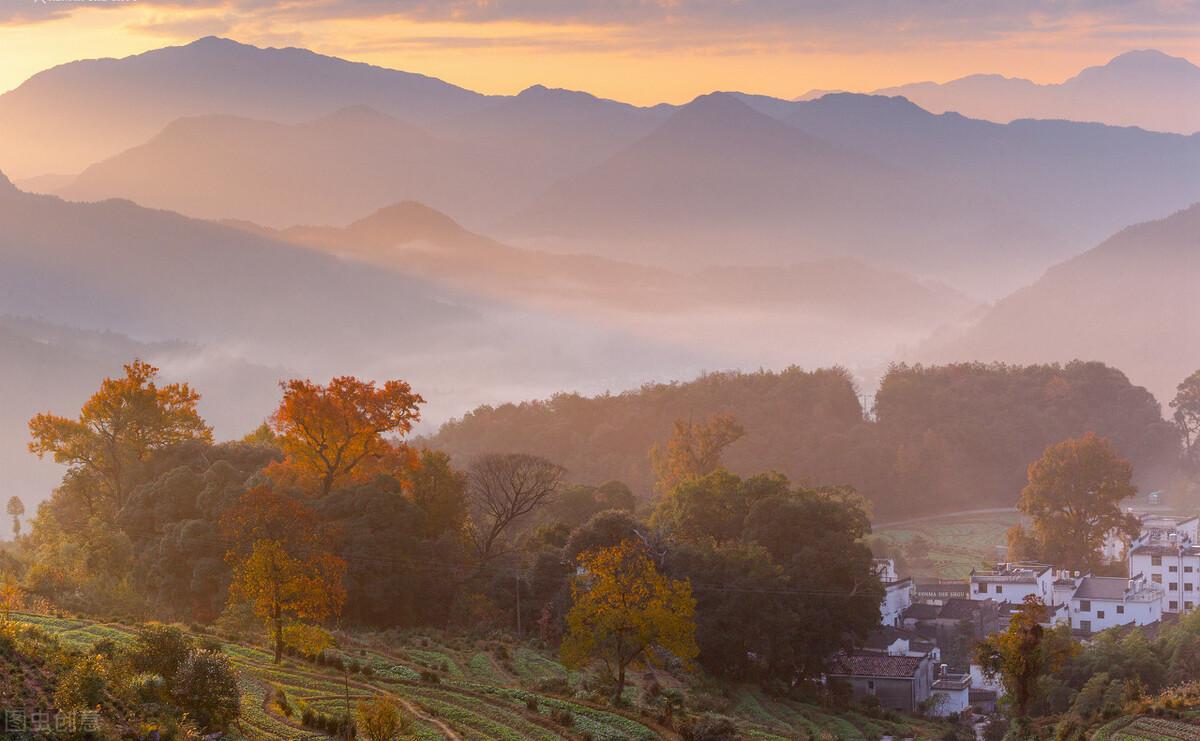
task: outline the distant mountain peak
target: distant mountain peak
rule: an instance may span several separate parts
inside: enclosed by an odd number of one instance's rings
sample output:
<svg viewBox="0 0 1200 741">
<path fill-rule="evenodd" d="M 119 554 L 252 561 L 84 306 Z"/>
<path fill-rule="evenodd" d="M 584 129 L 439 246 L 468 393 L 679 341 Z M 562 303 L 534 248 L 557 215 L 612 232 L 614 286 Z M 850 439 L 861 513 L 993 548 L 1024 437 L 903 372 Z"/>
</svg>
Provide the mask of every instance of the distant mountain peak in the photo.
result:
<svg viewBox="0 0 1200 741">
<path fill-rule="evenodd" d="M 445 214 L 422 203 L 410 200 L 406 200 L 384 207 L 346 227 L 346 231 L 362 236 L 384 236 L 398 241 L 402 241 L 461 233 L 465 231 L 457 222 Z"/>
<path fill-rule="evenodd" d="M 0 194 L 19 192 L 15 186 L 1 170 L 0 173 Z"/>
</svg>

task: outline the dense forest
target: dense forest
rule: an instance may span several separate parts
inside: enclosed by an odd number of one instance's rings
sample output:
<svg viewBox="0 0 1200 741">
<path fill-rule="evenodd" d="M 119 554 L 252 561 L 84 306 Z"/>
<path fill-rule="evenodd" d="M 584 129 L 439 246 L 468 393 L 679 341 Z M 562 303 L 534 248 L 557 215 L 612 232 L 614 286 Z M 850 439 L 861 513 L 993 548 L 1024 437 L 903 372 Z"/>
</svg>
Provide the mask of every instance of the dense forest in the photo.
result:
<svg viewBox="0 0 1200 741">
<path fill-rule="evenodd" d="M 746 473 L 774 470 L 809 485 L 851 485 L 868 498 L 876 516 L 995 506 L 1015 506 L 1028 466 L 1049 444 L 1090 431 L 1112 440 L 1119 452 L 1134 464 L 1135 479 L 1144 490 L 1156 489 L 1171 477 L 1180 450 L 1176 427 L 1163 419 L 1160 403 L 1144 388 L 1133 386 L 1120 371 L 1096 362 L 1074 362 L 1063 365 L 958 364 L 934 367 L 895 365 L 883 379 L 870 415 L 864 414 L 858 389 L 848 372 L 838 369 L 711 373 L 689 383 L 651 384 L 634 391 L 588 398 L 564 393 L 543 401 L 482 407 L 446 425 L 427 443 L 460 461 L 497 447 L 542 455 L 563 465 L 572 481 L 598 483 L 617 477 L 642 497 L 650 497 L 654 476 L 648 450 L 669 435 L 674 421 L 731 413 L 745 429 L 745 435 L 725 451 L 724 461 L 731 470 Z"/>
</svg>

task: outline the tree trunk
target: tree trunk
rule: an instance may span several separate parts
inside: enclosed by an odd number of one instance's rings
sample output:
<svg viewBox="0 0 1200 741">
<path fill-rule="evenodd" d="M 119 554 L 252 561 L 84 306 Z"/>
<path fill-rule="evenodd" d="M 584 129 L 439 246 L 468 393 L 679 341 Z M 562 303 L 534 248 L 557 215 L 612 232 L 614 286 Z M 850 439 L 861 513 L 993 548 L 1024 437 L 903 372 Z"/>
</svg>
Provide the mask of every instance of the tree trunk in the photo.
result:
<svg viewBox="0 0 1200 741">
<path fill-rule="evenodd" d="M 625 684 L 625 672 L 626 668 L 623 663 L 619 665 L 617 683 L 612 702 L 614 706 L 620 705 Z"/>
<path fill-rule="evenodd" d="M 276 608 L 274 618 L 274 635 L 275 643 L 274 664 L 280 664 L 283 652 L 283 632 L 282 634 L 283 622 L 279 608 Z"/>
</svg>

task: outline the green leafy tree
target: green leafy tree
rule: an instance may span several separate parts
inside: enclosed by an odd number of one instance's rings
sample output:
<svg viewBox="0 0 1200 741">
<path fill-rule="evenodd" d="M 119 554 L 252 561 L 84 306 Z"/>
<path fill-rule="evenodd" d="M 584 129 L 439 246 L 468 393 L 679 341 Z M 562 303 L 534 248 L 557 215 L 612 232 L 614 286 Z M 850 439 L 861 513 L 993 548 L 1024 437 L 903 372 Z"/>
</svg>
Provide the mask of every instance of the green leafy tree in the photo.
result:
<svg viewBox="0 0 1200 741">
<path fill-rule="evenodd" d="M 175 626 L 152 622 L 143 625 L 138 629 L 136 642 L 129 655 L 130 664 L 136 671 L 157 674 L 168 680 L 173 678 L 181 665 L 185 662 L 194 648 L 192 640 L 184 631 Z"/>
<path fill-rule="evenodd" d="M 1134 538 L 1141 529 L 1137 518 L 1121 510 L 1121 502 L 1138 491 L 1132 483 L 1132 467 L 1129 462 L 1119 457 L 1106 439 L 1088 433 L 1081 437 L 1066 440 L 1051 446 L 1028 468 L 1028 482 L 1021 494 L 1018 507 L 1031 521 L 1031 530 L 1027 532 L 1018 524 L 1010 534 L 1010 543 L 1025 543 L 1025 548 L 1034 550 L 1038 559 L 1067 568 L 1084 571 L 1094 571 L 1103 564 L 1102 547 L 1107 537 L 1114 532 Z"/>
<path fill-rule="evenodd" d="M 13 523 L 12 527 L 14 540 L 20 537 L 21 529 L 21 518 L 25 513 L 26 510 L 22 501 L 19 497 L 14 495 L 8 500 L 6 510 L 8 515 L 13 518 Z"/>
<path fill-rule="evenodd" d="M 240 715 L 241 695 L 236 674 L 228 658 L 218 651 L 198 650 L 190 653 L 180 665 L 171 684 L 171 697 L 178 706 L 205 731 L 225 731 Z"/>
<path fill-rule="evenodd" d="M 724 450 L 745 435 L 745 430 L 730 413 L 715 414 L 702 422 L 694 422 L 690 420 L 675 420 L 671 437 L 664 446 L 655 445 L 651 448 L 650 455 L 652 466 L 657 477 L 656 487 L 660 493 L 670 492 L 684 482 L 707 475 L 721 466 L 721 456 Z"/>
<path fill-rule="evenodd" d="M 653 525 L 664 529 L 674 537 L 689 541 L 709 539 L 719 543 L 734 540 L 740 537 L 744 528 L 744 522 L 752 506 L 760 500 L 787 492 L 789 488 L 788 480 L 779 474 L 764 474 L 743 479 L 724 469 L 719 469 L 701 477 L 684 480 L 662 498 L 654 511 L 651 521 Z"/>
<path fill-rule="evenodd" d="M 1176 395 L 1169 405 L 1174 410 L 1173 419 L 1181 435 L 1184 444 L 1185 456 L 1193 464 L 1200 464 L 1197 458 L 1200 453 L 1200 369 L 1178 384 Z"/>
</svg>

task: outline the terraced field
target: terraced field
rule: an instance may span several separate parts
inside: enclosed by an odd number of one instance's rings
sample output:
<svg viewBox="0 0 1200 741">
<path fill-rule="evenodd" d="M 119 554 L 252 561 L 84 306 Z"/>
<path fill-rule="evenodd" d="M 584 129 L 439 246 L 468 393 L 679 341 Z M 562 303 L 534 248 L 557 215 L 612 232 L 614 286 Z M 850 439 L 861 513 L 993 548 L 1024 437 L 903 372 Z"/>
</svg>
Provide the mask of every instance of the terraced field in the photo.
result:
<svg viewBox="0 0 1200 741">
<path fill-rule="evenodd" d="M 1200 719 L 1179 720 L 1147 716 L 1127 717 L 1115 720 L 1099 729 L 1093 736 L 1093 741 L 1200 741 Z"/>
<path fill-rule="evenodd" d="M 531 648 L 492 641 L 440 640 L 435 636 L 339 635 L 340 648 L 328 653 L 342 660 L 343 670 L 289 657 L 276 667 L 268 650 L 237 643 L 221 644 L 238 672 L 242 696 L 241 735 L 247 739 L 299 739 L 305 741 L 328 738 L 327 734 L 303 727 L 299 721 L 304 710 L 339 716 L 360 699 L 379 695 L 391 697 L 417 719 L 408 738 L 426 741 L 498 741 L 580 739 L 599 741 L 647 741 L 678 736 L 633 711 L 620 712 L 573 697 L 554 695 L 529 689 L 546 681 L 575 688 L 581 679 L 552 658 Z M 752 687 L 736 690 L 730 714 L 737 717 L 748 739 L 839 739 L 865 741 L 887 735 L 899 738 L 939 739 L 945 729 L 936 724 L 912 720 L 895 723 L 853 714 L 835 716 L 816 706 L 768 697 Z M 39 626 L 77 647 L 87 647 L 105 638 L 124 643 L 134 639 L 132 627 L 34 615 L 14 615 L 14 619 Z M 281 692 L 290 714 L 277 701 Z"/>
</svg>

